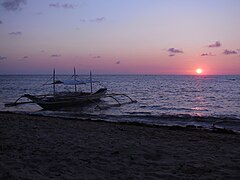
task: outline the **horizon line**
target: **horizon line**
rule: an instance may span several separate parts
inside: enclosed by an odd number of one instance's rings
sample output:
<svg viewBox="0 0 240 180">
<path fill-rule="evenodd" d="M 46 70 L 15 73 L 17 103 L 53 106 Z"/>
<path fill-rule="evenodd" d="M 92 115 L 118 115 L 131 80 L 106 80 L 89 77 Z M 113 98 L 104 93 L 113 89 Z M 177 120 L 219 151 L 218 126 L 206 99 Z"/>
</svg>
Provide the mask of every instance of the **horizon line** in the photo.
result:
<svg viewBox="0 0 240 180">
<path fill-rule="evenodd" d="M 142 73 L 144 74 L 138 73 L 96 73 L 94 74 L 93 72 L 93 75 L 158 75 L 169 76 L 167 75 L 172 76 L 240 76 L 240 72 L 239 74 L 199 74 L 201 75 L 197 74 L 158 74 Z M 9 75 L 17 75 L 15 76 L 20 75 L 52 75 L 52 73 L 13 73 L 15 74 L 11 73 L 3 73 L 5 74 L 0 74 L 0 76 Z M 60 74 L 56 74 L 59 75 L 73 75 L 70 73 L 58 73 Z M 77 74 L 80 75 L 89 75 L 89 73 L 83 73 L 81 74 Z"/>
</svg>

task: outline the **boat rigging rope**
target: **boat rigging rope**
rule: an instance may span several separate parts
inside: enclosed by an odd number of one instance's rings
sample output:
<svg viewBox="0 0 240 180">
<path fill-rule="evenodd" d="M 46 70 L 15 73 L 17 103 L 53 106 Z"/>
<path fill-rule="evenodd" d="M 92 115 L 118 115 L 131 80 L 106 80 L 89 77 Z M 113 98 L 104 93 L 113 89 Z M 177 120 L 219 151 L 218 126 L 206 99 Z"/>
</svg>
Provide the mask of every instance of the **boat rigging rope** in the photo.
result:
<svg viewBox="0 0 240 180">
<path fill-rule="evenodd" d="M 35 87 L 34 86 L 34 90 L 36 90 L 36 92 L 41 92 L 42 91 L 41 88 L 46 85 L 48 85 L 48 82 L 52 80 L 53 79 L 52 75 L 49 79 L 42 84 Z"/>
</svg>

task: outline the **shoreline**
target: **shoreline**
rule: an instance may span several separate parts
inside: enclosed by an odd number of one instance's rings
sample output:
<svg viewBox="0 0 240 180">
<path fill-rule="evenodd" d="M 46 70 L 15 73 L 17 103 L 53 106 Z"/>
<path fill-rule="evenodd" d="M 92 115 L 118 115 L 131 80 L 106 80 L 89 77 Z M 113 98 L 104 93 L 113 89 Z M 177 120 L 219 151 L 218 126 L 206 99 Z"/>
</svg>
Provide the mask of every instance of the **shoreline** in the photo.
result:
<svg viewBox="0 0 240 180">
<path fill-rule="evenodd" d="M 92 121 L 88 119 L 82 120 L 77 120 L 66 118 L 58 118 L 35 115 L 27 115 L 4 112 L 0 112 L 0 143 L 1 141 L 0 162 L 0 178 L 8 178 L 12 179 L 25 178 L 35 179 L 48 178 L 72 179 L 76 178 L 95 179 L 126 179 L 130 178 L 135 179 L 181 179 L 215 178 L 219 179 L 234 178 L 240 178 L 240 134 L 218 133 L 217 132 L 189 127 L 188 128 L 160 126 L 144 125 L 140 123 L 120 123 L 100 121 Z"/>
<path fill-rule="evenodd" d="M 92 119 L 89 117 L 71 117 L 55 116 L 40 114 L 35 114 L 24 112 L 18 111 L 20 112 L 8 111 L 0 111 L 0 114 L 19 115 L 24 115 L 32 117 L 37 117 L 42 118 L 40 117 L 47 118 L 56 118 L 64 120 L 81 121 L 86 121 L 104 123 L 114 124 L 123 125 L 133 125 L 137 126 L 162 128 L 173 129 L 178 130 L 176 129 L 182 130 L 180 129 L 187 130 L 196 130 L 209 132 L 218 133 L 235 134 L 239 134 L 240 136 L 240 131 L 236 131 L 231 129 L 219 128 L 215 126 L 218 123 L 213 123 L 211 128 L 209 127 L 207 128 L 200 125 L 182 125 L 172 124 L 167 125 L 163 124 L 153 124 L 141 122 L 133 121 L 112 121 L 100 119 Z M 219 121 L 227 121 L 227 118 L 220 118 Z M 205 117 L 196 117 L 199 119 L 203 119 L 207 117 Z M 240 119 L 232 119 L 231 117 L 231 121 L 240 120 Z M 211 117 L 214 119 L 217 117 Z M 174 116 L 171 117 L 174 118 Z"/>
</svg>

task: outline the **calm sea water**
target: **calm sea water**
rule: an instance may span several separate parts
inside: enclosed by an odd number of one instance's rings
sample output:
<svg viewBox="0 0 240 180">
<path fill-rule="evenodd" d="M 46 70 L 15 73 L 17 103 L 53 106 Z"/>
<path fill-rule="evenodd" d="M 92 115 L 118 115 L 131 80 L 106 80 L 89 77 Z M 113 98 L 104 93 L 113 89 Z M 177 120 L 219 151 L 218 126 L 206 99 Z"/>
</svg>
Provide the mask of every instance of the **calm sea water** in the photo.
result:
<svg viewBox="0 0 240 180">
<path fill-rule="evenodd" d="M 95 75 L 93 79 L 101 82 L 93 87 L 96 90 L 102 86 L 108 88 L 108 93 L 125 93 L 138 102 L 136 103 L 126 104 L 119 107 L 115 106 L 116 102 L 110 98 L 106 98 L 99 103 L 100 109 L 94 104 L 84 107 L 76 107 L 54 111 L 43 111 L 39 106 L 32 104 L 28 104 L 9 108 L 3 106 L 6 102 L 12 102 L 25 93 L 34 94 L 52 93 L 52 86 L 44 85 L 51 77 L 51 75 L 0 75 L 0 107 L 1 111 L 11 111 L 46 115 L 50 116 L 69 117 L 80 118 L 85 117 L 87 118 L 110 121 L 124 121 L 139 122 L 148 124 L 169 125 L 195 125 L 210 128 L 215 122 L 219 126 L 240 131 L 240 76 L 192 76 L 158 75 Z M 70 91 L 74 89 L 73 87 L 58 85 L 57 87 L 58 91 Z M 86 91 L 90 89 L 90 85 L 83 85 L 78 87 L 79 90 Z M 69 79 L 69 76 L 63 75 L 58 75 L 59 80 Z M 128 99 L 119 96 L 118 100 L 125 103 Z M 88 76 L 81 75 L 79 79 L 87 79 Z"/>
</svg>

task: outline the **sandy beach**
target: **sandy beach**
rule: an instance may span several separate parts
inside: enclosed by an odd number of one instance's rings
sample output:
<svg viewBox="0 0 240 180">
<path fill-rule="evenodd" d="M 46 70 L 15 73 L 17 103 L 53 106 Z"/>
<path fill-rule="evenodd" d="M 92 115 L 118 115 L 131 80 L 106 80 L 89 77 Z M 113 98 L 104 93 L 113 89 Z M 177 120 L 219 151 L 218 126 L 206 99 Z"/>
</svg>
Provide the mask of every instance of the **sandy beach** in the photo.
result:
<svg viewBox="0 0 240 180">
<path fill-rule="evenodd" d="M 76 120 L 25 115 L 6 113 L 0 113 L 0 179 L 79 179 L 240 179 L 240 134 L 219 133 L 202 130 L 187 128 L 145 126 L 141 125 L 111 123 L 87 120 Z"/>
</svg>

